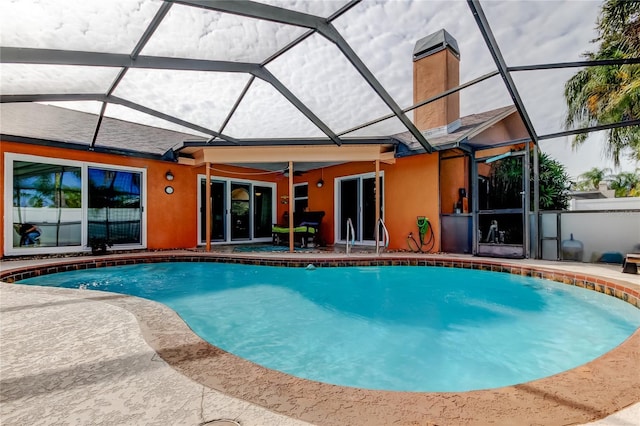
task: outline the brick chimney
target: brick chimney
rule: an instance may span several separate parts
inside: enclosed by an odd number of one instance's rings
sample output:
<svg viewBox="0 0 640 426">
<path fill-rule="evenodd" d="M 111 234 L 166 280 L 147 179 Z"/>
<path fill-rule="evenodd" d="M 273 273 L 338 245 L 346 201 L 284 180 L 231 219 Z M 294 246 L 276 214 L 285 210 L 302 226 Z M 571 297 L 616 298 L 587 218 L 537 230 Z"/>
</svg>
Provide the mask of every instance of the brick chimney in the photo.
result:
<svg viewBox="0 0 640 426">
<path fill-rule="evenodd" d="M 459 64 L 460 56 L 457 41 L 446 31 L 442 29 L 416 42 L 413 54 L 413 62 L 414 104 L 418 103 L 459 85 Z M 449 133 L 460 127 L 460 112 L 459 91 L 446 97 L 414 110 L 414 122 L 417 128 L 425 133 L 427 137 L 435 137 Z"/>
</svg>

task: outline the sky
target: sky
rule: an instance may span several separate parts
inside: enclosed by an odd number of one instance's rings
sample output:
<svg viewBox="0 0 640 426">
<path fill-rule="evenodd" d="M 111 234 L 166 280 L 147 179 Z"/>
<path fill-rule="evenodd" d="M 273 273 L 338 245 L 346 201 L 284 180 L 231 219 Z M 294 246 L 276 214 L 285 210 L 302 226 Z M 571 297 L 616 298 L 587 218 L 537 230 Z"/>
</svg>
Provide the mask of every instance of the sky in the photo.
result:
<svg viewBox="0 0 640 426">
<path fill-rule="evenodd" d="M 416 40 L 444 28 L 457 40 L 461 52 L 460 83 L 467 82 L 496 68 L 466 1 L 395 0 L 391 1 L 364 0 L 332 23 L 401 108 L 412 105 L 412 53 Z M 4 0 L 0 5 L 0 43 L 5 46 L 80 50 L 129 54 L 160 5 L 156 0 Z M 484 1 L 480 2 L 508 66 L 577 61 L 585 51 L 598 48 L 590 42 L 596 37 L 595 25 L 601 2 L 580 0 L 546 1 Z M 336 133 L 388 114 L 389 110 L 332 42 L 316 33 L 265 67 Z M 140 54 L 242 62 L 260 62 L 305 32 L 300 28 L 174 5 Z M 250 78 L 247 74 L 130 69 L 113 94 L 217 131 Z M 256 79 L 223 132 L 239 138 L 283 137 L 325 137 L 321 132 L 267 82 Z M 119 70 L 111 68 L 2 64 L 0 79 L 3 94 L 32 93 L 106 92 Z M 562 93 L 564 82 L 579 70 L 575 69 L 511 73 L 538 135 L 562 131 L 566 110 Z M 593 167 L 614 167 L 603 155 L 604 134 L 593 134 L 578 151 L 572 150 L 570 137 L 540 142 L 541 149 L 564 164 L 573 178 Z M 512 104 L 500 76 L 461 91 L 461 116 Z M 264 0 L 270 4 L 327 17 L 343 5 L 344 1 Z M 105 115 L 181 131 L 194 132 L 120 106 L 110 105 Z M 346 136 L 386 135 L 406 131 L 396 118 Z M 66 103 L 56 105 L 98 113 L 99 102 Z M 633 171 L 638 165 L 624 160 L 620 171 Z"/>
</svg>

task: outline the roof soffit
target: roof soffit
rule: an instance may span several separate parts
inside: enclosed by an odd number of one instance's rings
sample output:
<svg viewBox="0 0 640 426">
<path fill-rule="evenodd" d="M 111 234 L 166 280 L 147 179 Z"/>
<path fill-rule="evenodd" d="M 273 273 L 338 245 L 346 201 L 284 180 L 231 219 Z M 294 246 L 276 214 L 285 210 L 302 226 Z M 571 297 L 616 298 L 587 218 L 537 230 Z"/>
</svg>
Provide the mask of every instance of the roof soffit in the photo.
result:
<svg viewBox="0 0 640 426">
<path fill-rule="evenodd" d="M 188 155 L 193 158 L 193 161 L 186 159 L 182 161 L 195 165 L 207 163 L 247 163 L 274 163 L 290 161 L 299 162 L 337 162 L 370 161 L 378 160 L 389 163 L 394 163 L 394 144 L 384 145 L 375 144 L 371 145 L 359 144 L 355 145 L 344 145 L 340 146 L 332 145 L 261 146 L 253 146 L 249 149 L 245 146 L 233 147 L 229 146 L 219 147 L 194 146 L 181 149 L 180 152 Z"/>
</svg>

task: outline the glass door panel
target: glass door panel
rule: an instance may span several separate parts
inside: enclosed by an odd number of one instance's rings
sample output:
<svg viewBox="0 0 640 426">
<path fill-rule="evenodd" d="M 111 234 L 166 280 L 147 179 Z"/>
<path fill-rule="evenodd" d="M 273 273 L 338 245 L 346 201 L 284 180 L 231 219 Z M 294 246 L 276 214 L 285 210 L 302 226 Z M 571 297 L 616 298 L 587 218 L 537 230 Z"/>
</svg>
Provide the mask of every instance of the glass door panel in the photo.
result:
<svg viewBox="0 0 640 426">
<path fill-rule="evenodd" d="M 271 187 L 258 186 L 254 186 L 254 238 L 266 238 L 271 237 L 272 223 L 273 211 L 272 213 L 273 197 L 273 192 Z"/>
<path fill-rule="evenodd" d="M 359 228 L 359 209 L 360 205 L 359 198 L 359 178 L 353 179 L 345 179 L 340 181 L 340 235 L 340 240 L 347 240 L 347 220 L 351 219 L 355 233 L 355 240 L 361 240 L 358 232 Z"/>
<path fill-rule="evenodd" d="M 212 181 L 211 184 L 211 241 L 225 241 L 226 237 L 226 182 Z M 206 241 L 206 193 L 205 180 L 202 178 L 200 188 L 202 204 L 200 211 L 200 221 L 201 225 L 200 236 L 200 241 Z"/>
<path fill-rule="evenodd" d="M 75 246 L 81 245 L 82 217 L 82 196 L 81 168 L 77 167 L 24 161 L 14 161 L 13 166 L 13 226 L 15 231 L 13 235 L 13 248 L 32 247 L 52 247 Z M 31 232 L 26 232 L 34 227 L 37 229 Z"/>
<path fill-rule="evenodd" d="M 114 244 L 141 244 L 141 225 L 142 221 L 141 200 L 141 174 L 136 172 L 109 170 L 94 168 L 88 168 L 89 191 L 87 215 L 88 219 L 88 241 L 90 245 L 93 239 L 104 239 Z"/>
<path fill-rule="evenodd" d="M 231 183 L 231 240 L 241 240 L 250 239 L 251 237 L 250 233 L 251 229 L 250 201 L 251 185 L 249 184 Z"/>
<path fill-rule="evenodd" d="M 365 175 L 341 180 L 339 186 L 339 198 L 338 215 L 340 219 L 338 240 L 346 241 L 347 219 L 351 218 L 354 229 L 356 242 L 375 241 L 376 215 L 375 206 L 376 200 L 375 176 Z M 383 175 L 380 175 L 380 217 L 382 217 L 383 207 Z"/>
<path fill-rule="evenodd" d="M 364 240 L 375 241 L 375 230 L 376 223 L 375 204 L 376 193 L 375 184 L 375 177 L 362 179 L 362 235 Z M 380 197 L 380 217 L 382 217 L 383 205 L 382 206 L 383 197 Z M 383 194 L 383 180 L 380 176 L 380 184 L 381 194 Z"/>
</svg>

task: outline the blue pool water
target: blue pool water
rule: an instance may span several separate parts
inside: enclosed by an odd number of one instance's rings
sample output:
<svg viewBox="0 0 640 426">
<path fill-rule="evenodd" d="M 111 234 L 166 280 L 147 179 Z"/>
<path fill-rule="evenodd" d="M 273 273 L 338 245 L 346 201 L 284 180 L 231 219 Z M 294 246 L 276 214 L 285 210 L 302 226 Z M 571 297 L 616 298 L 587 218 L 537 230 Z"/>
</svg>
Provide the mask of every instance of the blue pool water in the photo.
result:
<svg viewBox="0 0 640 426">
<path fill-rule="evenodd" d="M 212 263 L 175 263 L 144 264 L 66 272 L 24 280 L 19 283 L 76 288 L 96 289 L 133 295 L 159 301 L 174 309 L 195 332 L 210 343 L 258 364 L 305 378 L 335 384 L 373 389 L 416 391 L 461 391 L 490 388 L 525 382 L 557 373 L 585 363 L 612 349 L 631 335 L 640 324 L 640 310 L 620 300 L 595 292 L 553 282 L 514 275 L 473 270 L 430 267 L 356 267 L 307 269 Z"/>
</svg>

